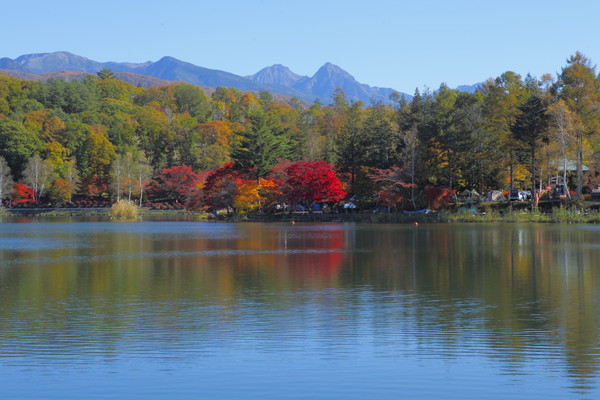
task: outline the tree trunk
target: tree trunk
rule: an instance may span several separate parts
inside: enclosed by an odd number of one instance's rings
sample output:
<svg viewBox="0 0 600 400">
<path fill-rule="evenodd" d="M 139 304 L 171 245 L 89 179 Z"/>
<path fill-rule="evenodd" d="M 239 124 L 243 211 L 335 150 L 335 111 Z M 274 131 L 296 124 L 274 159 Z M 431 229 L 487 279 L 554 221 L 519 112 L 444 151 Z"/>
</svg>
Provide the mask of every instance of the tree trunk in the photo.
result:
<svg viewBox="0 0 600 400">
<path fill-rule="evenodd" d="M 582 167 L 583 156 L 582 143 L 582 134 L 578 132 L 577 137 L 577 186 L 576 199 L 581 202 L 582 196 L 582 188 L 583 184 Z"/>
<path fill-rule="evenodd" d="M 509 166 L 510 170 L 510 188 L 508 188 L 512 191 L 514 188 L 514 155 L 512 150 L 510 150 L 510 162 Z M 509 193 L 509 198 L 510 196 L 510 191 Z"/>
<path fill-rule="evenodd" d="M 411 149 L 411 201 L 413 206 L 413 210 L 416 210 L 416 206 L 414 197 L 415 181 L 415 150 L 414 145 Z"/>
<path fill-rule="evenodd" d="M 531 145 L 531 155 L 532 159 L 531 170 L 532 188 L 531 190 L 532 200 L 535 200 L 536 196 L 536 188 L 535 167 L 535 146 Z M 537 201 L 536 204 L 537 206 Z"/>
</svg>

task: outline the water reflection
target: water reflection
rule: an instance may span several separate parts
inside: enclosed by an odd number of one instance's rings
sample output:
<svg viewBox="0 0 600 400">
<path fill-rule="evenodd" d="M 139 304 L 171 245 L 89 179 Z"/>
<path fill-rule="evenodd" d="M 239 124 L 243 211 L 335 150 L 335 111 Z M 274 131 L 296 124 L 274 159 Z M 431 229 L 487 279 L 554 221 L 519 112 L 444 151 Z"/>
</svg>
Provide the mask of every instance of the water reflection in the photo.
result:
<svg viewBox="0 0 600 400">
<path fill-rule="evenodd" d="M 493 386 L 506 375 L 517 388 L 513 399 L 532 389 L 530 398 L 572 395 L 586 398 L 598 393 L 599 360 L 598 267 L 600 229 L 592 226 L 523 225 L 440 225 L 424 226 L 331 224 L 327 225 L 243 224 L 213 224 L 189 222 L 103 223 L 72 223 L 0 224 L 0 371 L 19 366 L 119 363 L 220 360 L 240 374 L 230 363 L 239 363 L 239 369 L 256 368 L 256 357 L 265 362 L 261 355 L 293 358 L 302 356 L 305 363 L 330 368 L 324 362 L 347 361 L 390 378 L 379 369 L 388 362 L 396 371 L 403 365 L 425 366 L 430 373 L 441 359 L 448 365 L 445 375 L 464 391 L 482 371 L 494 371 L 484 379 Z M 409 381 L 432 385 L 421 369 L 394 385 L 370 375 L 374 385 L 389 390 L 377 397 L 392 398 Z M 512 392 L 505 391 L 496 398 L 510 398 Z M 345 365 L 339 372 L 351 373 Z"/>
</svg>

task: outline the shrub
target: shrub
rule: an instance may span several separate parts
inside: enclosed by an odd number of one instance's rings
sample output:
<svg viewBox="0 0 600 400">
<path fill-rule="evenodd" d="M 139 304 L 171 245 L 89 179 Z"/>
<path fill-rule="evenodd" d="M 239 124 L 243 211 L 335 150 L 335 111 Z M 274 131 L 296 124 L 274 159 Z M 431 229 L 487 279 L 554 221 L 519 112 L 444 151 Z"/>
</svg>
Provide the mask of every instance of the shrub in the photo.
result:
<svg viewBox="0 0 600 400">
<path fill-rule="evenodd" d="M 111 218 L 118 220 L 136 220 L 138 216 L 138 206 L 133 202 L 125 200 L 120 200 L 112 205 L 111 210 Z"/>
</svg>

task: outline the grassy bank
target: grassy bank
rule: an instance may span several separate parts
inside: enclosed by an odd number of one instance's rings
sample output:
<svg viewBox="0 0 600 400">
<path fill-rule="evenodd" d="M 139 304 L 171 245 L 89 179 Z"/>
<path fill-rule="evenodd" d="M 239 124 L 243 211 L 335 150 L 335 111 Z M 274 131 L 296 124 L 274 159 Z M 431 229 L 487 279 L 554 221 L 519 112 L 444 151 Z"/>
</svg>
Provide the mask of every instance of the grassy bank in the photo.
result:
<svg viewBox="0 0 600 400">
<path fill-rule="evenodd" d="M 502 222 L 511 223 L 600 223 L 600 207 L 596 204 L 582 204 L 540 203 L 539 207 L 532 207 L 531 203 L 521 202 L 519 203 L 483 203 L 476 206 L 468 207 L 457 205 L 447 210 L 427 213 L 380 212 L 374 213 L 370 212 L 334 213 L 255 214 L 239 215 L 222 215 L 219 219 L 224 221 L 237 222 L 351 222 L 376 223 L 403 223 L 407 224 L 420 223 L 463 223 L 467 222 L 494 223 Z"/>
<path fill-rule="evenodd" d="M 16 209 L 0 208 L 0 216 L 16 216 L 39 217 L 65 217 L 90 216 L 111 217 L 111 208 L 28 208 Z M 156 210 L 142 207 L 138 209 L 138 215 L 141 216 L 190 216 L 199 220 L 206 219 L 206 213 L 202 212 L 192 212 L 184 210 Z"/>
<path fill-rule="evenodd" d="M 593 210 L 581 210 L 562 208 L 554 208 L 549 212 L 543 212 L 538 209 L 517 211 L 512 210 L 502 213 L 493 211 L 486 213 L 476 213 L 465 211 L 461 211 L 454 213 L 446 213 L 440 218 L 446 222 L 514 222 L 553 223 L 600 223 L 600 212 Z"/>
</svg>

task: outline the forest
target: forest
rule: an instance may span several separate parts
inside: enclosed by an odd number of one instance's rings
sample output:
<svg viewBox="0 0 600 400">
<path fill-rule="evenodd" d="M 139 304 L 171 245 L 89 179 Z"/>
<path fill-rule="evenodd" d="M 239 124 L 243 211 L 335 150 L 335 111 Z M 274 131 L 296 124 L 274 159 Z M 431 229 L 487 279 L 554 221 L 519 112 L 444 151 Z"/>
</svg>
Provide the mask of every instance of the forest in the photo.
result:
<svg viewBox="0 0 600 400">
<path fill-rule="evenodd" d="M 181 83 L 144 89 L 118 80 L 109 69 L 69 82 L 56 78 L 37 82 L 0 75 L 0 198 L 7 207 L 109 204 L 118 199 L 129 199 L 142 205 L 212 211 L 225 210 L 240 213 L 279 210 L 283 204 L 311 206 L 317 202 L 330 207 L 341 200 L 399 211 L 442 207 L 453 194 L 468 189 L 483 194 L 491 190 L 526 189 L 534 191 L 547 187 L 551 178 L 562 178 L 576 197 L 583 200 L 600 182 L 600 100 L 600 78 L 592 61 L 579 52 L 569 57 L 559 73 L 538 78 L 509 71 L 481 84 L 475 94 L 453 90 L 443 84 L 436 90 L 417 90 L 410 100 L 392 94 L 393 105 L 349 101 L 341 89 L 334 93 L 330 104 L 304 103 L 294 98 L 277 102 L 269 92 L 243 92 L 230 88 L 218 88 L 208 94 L 197 86 Z"/>
</svg>

